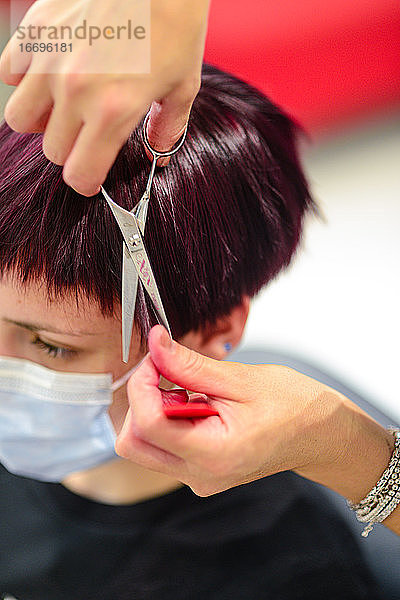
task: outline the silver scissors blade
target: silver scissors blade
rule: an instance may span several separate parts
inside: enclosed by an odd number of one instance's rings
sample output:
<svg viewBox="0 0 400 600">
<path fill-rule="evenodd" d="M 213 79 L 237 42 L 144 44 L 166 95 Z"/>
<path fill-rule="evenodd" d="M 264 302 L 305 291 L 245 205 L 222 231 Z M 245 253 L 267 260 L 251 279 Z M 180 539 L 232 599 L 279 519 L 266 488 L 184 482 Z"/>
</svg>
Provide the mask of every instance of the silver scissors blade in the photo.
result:
<svg viewBox="0 0 400 600">
<path fill-rule="evenodd" d="M 101 190 L 115 217 L 122 233 L 124 239 L 122 259 L 122 347 L 123 361 L 128 362 L 138 284 L 139 277 L 152 300 L 158 318 L 172 336 L 148 257 L 145 248 L 143 240 L 147 217 L 150 194 L 158 158 L 171 156 L 177 152 L 184 143 L 187 131 L 187 124 L 180 139 L 171 150 L 163 152 L 157 151 L 150 145 L 147 134 L 147 126 L 150 115 L 148 111 L 143 124 L 143 139 L 145 144 L 152 156 L 152 163 L 145 191 L 136 207 L 130 213 L 113 202 L 102 186 Z"/>
<path fill-rule="evenodd" d="M 122 257 L 122 313 L 123 317 L 122 322 L 122 337 L 123 343 L 122 350 L 123 360 L 126 364 L 129 358 L 129 354 L 132 334 L 138 282 L 138 277 L 135 265 L 132 260 L 128 248 L 124 242 Z M 142 235 L 144 234 L 147 217 L 149 194 L 146 190 L 138 204 L 131 212 L 135 215 Z"/>
<path fill-rule="evenodd" d="M 129 358 L 129 354 L 132 334 L 138 283 L 138 276 L 135 265 L 131 259 L 129 251 L 125 243 L 124 242 L 123 247 L 122 276 L 122 354 L 123 360 L 126 364 Z"/>
<path fill-rule="evenodd" d="M 144 244 L 138 221 L 135 215 L 116 204 L 102 187 L 102 192 L 120 228 L 124 241 L 124 255 L 123 276 L 124 282 L 123 287 L 124 291 L 123 298 L 122 320 L 123 332 L 123 360 L 128 357 L 133 321 L 134 309 L 137 291 L 137 281 L 139 277 L 150 297 L 159 320 L 171 335 L 170 328 L 147 253 Z M 125 298 L 125 291 L 129 297 Z"/>
<path fill-rule="evenodd" d="M 122 349 L 123 361 L 127 363 L 129 358 L 129 354 L 132 334 L 138 282 L 138 275 L 126 244 L 124 242 L 122 257 L 122 313 L 123 317 L 122 322 L 122 335 L 123 345 Z M 146 191 L 137 205 L 132 212 L 136 217 L 142 236 L 144 235 L 147 216 L 148 202 L 149 197 Z"/>
</svg>

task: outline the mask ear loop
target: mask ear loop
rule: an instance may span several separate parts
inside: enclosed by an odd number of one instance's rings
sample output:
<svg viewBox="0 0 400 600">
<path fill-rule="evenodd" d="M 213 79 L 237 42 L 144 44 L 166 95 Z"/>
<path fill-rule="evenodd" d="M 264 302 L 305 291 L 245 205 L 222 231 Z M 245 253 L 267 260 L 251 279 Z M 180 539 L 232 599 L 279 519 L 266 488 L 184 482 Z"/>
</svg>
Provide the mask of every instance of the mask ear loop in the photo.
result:
<svg viewBox="0 0 400 600">
<path fill-rule="evenodd" d="M 141 359 L 138 363 L 127 372 L 116 380 L 111 384 L 111 391 L 114 392 L 122 387 L 129 379 L 134 372 L 141 366 L 145 359 L 146 359 L 147 355 Z"/>
</svg>

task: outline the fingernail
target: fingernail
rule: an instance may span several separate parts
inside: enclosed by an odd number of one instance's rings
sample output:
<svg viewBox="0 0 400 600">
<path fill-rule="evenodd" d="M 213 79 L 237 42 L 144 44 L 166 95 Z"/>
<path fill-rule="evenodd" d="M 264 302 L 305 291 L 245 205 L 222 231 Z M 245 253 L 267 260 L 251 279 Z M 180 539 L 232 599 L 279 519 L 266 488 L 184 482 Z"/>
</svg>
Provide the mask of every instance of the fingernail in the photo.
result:
<svg viewBox="0 0 400 600">
<path fill-rule="evenodd" d="M 160 344 L 165 350 L 170 351 L 172 350 L 172 340 L 168 333 L 166 329 L 163 329 L 163 330 L 160 337 Z"/>
<path fill-rule="evenodd" d="M 67 183 L 74 189 L 75 193 L 76 192 L 80 195 L 87 197 L 91 197 L 99 193 L 101 190 L 100 185 L 96 188 L 88 188 L 90 187 L 85 188 L 80 185 L 75 186 L 75 185 Z"/>
<path fill-rule="evenodd" d="M 164 158 L 159 158 L 157 162 L 157 166 L 160 167 L 164 167 L 168 165 L 170 161 L 170 157 L 162 157 Z"/>
</svg>

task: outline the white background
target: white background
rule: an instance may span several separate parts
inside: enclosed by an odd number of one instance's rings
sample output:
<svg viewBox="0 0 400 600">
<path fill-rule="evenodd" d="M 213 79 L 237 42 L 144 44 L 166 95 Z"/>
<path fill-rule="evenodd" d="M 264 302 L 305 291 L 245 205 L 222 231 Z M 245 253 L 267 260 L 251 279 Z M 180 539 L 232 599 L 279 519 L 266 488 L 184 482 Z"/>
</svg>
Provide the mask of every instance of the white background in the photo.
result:
<svg viewBox="0 0 400 600">
<path fill-rule="evenodd" d="M 263 346 L 290 353 L 323 368 L 368 397 L 379 408 L 400 422 L 400 354 L 399 350 L 400 334 L 399 300 L 400 296 L 400 117 L 381 120 L 333 137 L 306 150 L 305 164 L 314 194 L 325 215 L 325 223 L 314 219 L 308 223 L 302 247 L 290 269 L 264 290 L 254 302 L 241 349 L 247 349 Z"/>
</svg>

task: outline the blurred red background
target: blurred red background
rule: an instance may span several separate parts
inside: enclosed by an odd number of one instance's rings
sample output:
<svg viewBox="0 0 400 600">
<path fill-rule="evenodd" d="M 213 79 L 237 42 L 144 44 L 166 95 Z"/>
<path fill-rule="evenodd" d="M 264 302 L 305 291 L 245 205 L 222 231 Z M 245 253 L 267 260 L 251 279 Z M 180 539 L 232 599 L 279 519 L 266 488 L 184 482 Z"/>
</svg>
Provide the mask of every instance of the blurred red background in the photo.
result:
<svg viewBox="0 0 400 600">
<path fill-rule="evenodd" d="M 335 0 L 323 3 L 319 0 L 211 0 L 211 4 L 205 60 L 238 76 L 258 87 L 284 108 L 314 136 L 321 136 L 334 130 L 371 116 L 394 112 L 400 108 L 400 0 Z M 8 26 L 8 0 L 0 0 L 1 21 Z"/>
<path fill-rule="evenodd" d="M 327 3 L 316 0 L 211 0 L 211 7 L 205 60 L 241 77 L 257 86 L 288 111 L 312 134 L 320 135 L 371 115 L 392 112 L 400 107 L 400 0 L 335 0 Z"/>
</svg>

